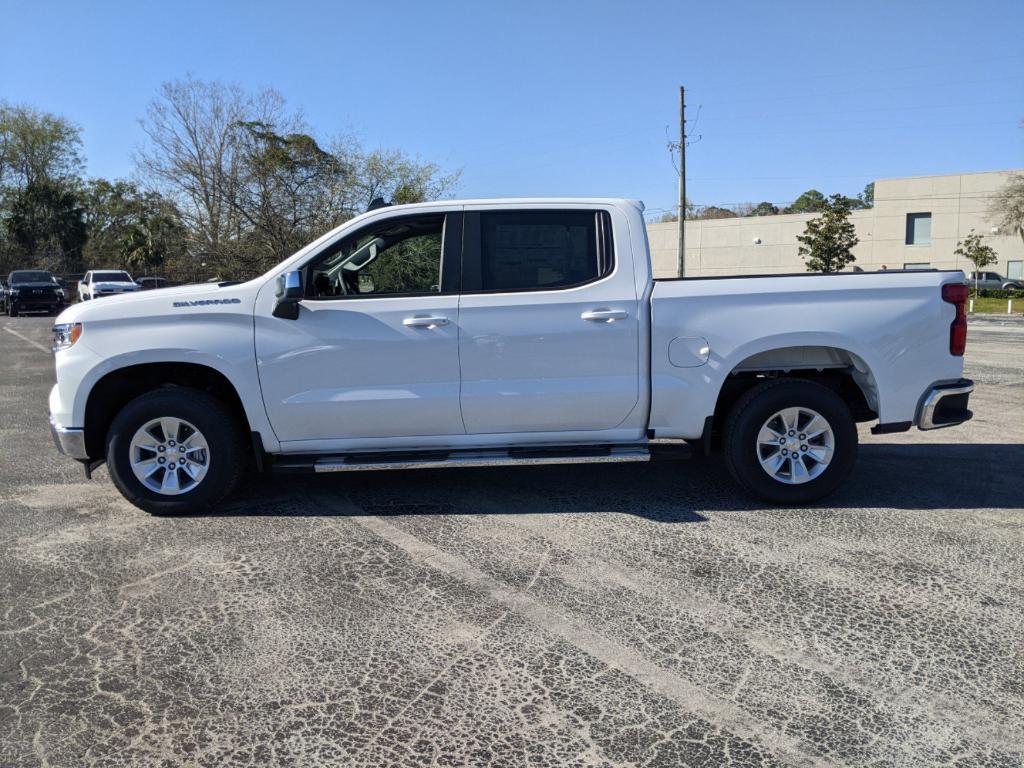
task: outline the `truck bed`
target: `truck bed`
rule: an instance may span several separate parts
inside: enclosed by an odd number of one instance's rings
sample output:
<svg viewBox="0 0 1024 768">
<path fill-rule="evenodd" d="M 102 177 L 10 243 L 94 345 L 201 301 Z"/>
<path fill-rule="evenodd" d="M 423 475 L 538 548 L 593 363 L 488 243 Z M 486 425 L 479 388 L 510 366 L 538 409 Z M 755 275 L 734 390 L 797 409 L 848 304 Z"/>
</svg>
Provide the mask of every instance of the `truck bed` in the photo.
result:
<svg viewBox="0 0 1024 768">
<path fill-rule="evenodd" d="M 703 434 L 704 422 L 728 377 L 746 372 L 841 368 L 850 371 L 881 423 L 913 422 L 923 392 L 932 384 L 959 380 L 963 359 L 949 354 L 949 332 L 956 308 L 941 299 L 941 285 L 965 282 L 961 271 L 897 270 L 883 272 L 704 277 L 656 279 L 651 290 L 651 364 L 652 394 L 650 426 L 658 436 L 694 438 Z"/>
</svg>

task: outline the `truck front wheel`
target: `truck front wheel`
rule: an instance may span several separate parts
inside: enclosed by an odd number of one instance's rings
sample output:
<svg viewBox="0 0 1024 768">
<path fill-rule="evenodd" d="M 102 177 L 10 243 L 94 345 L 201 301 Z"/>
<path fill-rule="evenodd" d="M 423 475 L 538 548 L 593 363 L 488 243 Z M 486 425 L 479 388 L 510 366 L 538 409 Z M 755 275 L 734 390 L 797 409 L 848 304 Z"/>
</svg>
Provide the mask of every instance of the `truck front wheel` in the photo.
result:
<svg viewBox="0 0 1024 768">
<path fill-rule="evenodd" d="M 837 489 L 848 478 L 855 462 L 858 444 L 856 424 L 846 403 L 832 390 L 816 382 L 794 379 L 773 379 L 760 384 L 747 391 L 736 403 L 726 421 L 723 447 L 728 468 L 735 480 L 748 491 L 770 501 L 785 504 L 804 504 L 823 498 Z"/>
<path fill-rule="evenodd" d="M 148 392 L 129 402 L 116 416 L 108 432 L 107 461 L 112 479 L 123 496 L 134 505 L 152 514 L 161 515 L 191 514 L 208 510 L 223 499 L 234 489 L 244 472 L 246 464 L 245 444 L 237 420 L 221 401 L 202 391 L 181 387 L 172 387 Z"/>
</svg>

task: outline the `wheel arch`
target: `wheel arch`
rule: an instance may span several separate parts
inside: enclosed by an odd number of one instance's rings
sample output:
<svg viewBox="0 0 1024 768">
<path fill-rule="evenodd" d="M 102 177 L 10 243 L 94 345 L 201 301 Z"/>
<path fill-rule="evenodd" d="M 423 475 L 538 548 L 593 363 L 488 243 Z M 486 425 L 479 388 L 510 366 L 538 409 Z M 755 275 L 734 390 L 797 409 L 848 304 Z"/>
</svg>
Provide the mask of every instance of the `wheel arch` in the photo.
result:
<svg viewBox="0 0 1024 768">
<path fill-rule="evenodd" d="M 878 418 L 881 394 L 879 384 L 870 366 L 863 356 L 845 347 L 827 344 L 794 344 L 771 347 L 750 352 L 732 366 L 724 378 L 718 392 L 713 413 L 712 431 L 719 431 L 733 405 L 750 389 L 766 379 L 783 377 L 816 381 L 835 391 L 849 406 L 856 421 L 870 421 Z"/>
<path fill-rule="evenodd" d="M 252 427 L 237 388 L 224 373 L 208 365 L 192 362 L 145 362 L 117 368 L 104 374 L 90 389 L 86 400 L 84 425 L 87 454 L 94 459 L 100 459 L 105 455 L 108 430 L 116 415 L 127 403 L 144 393 L 162 388 L 185 387 L 207 392 L 226 404 L 231 412 L 245 428 L 244 433 L 248 440 Z"/>
</svg>

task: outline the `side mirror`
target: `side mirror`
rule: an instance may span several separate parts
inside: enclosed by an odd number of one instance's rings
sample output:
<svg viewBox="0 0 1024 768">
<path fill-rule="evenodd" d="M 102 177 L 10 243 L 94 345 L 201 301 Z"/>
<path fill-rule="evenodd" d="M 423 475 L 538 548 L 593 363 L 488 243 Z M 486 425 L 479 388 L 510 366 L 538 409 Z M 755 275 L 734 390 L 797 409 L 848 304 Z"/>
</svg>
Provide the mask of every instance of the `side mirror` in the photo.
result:
<svg viewBox="0 0 1024 768">
<path fill-rule="evenodd" d="M 277 301 L 272 314 L 277 318 L 295 320 L 299 315 L 299 303 L 304 297 L 304 292 L 302 284 L 302 276 L 300 271 L 290 271 L 278 277 L 276 292 Z"/>
</svg>

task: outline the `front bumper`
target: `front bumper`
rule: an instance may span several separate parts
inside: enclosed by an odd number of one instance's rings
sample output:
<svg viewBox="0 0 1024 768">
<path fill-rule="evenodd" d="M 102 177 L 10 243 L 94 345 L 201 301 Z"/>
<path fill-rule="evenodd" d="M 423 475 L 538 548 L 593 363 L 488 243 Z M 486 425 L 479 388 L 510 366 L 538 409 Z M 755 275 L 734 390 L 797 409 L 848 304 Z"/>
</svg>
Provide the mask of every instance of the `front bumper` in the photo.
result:
<svg viewBox="0 0 1024 768">
<path fill-rule="evenodd" d="M 32 297 L 24 298 L 20 297 L 12 300 L 8 298 L 9 302 L 20 311 L 26 312 L 41 311 L 52 311 L 63 306 L 62 300 L 54 298 L 42 298 Z"/>
<path fill-rule="evenodd" d="M 80 460 L 87 460 L 89 457 L 86 450 L 84 429 L 65 427 L 57 423 L 51 415 L 50 420 L 51 434 L 57 449 L 61 454 Z"/>
<path fill-rule="evenodd" d="M 965 378 L 955 382 L 933 386 L 925 395 L 920 406 L 917 424 L 920 430 L 928 430 L 958 425 L 971 419 L 973 414 L 968 408 L 969 397 L 974 388 L 974 382 Z"/>
</svg>

